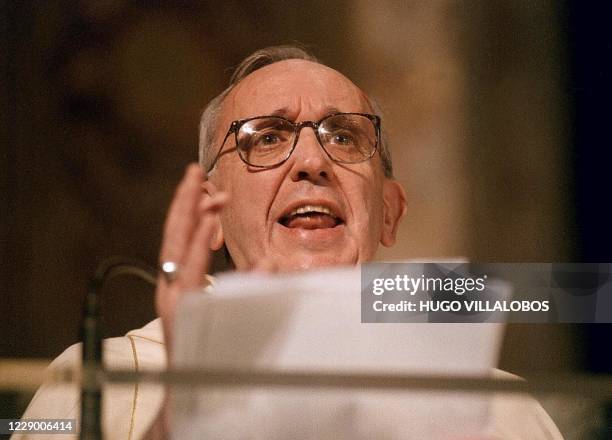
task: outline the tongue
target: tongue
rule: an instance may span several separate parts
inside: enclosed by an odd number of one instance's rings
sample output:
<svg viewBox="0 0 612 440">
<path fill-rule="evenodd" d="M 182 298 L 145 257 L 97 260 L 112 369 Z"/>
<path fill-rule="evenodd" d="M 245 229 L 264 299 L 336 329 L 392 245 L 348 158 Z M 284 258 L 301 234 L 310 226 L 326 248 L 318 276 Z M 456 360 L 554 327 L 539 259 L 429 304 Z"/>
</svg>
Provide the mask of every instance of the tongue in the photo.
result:
<svg viewBox="0 0 612 440">
<path fill-rule="evenodd" d="M 322 228 L 332 228 L 336 226 L 336 220 L 332 217 L 328 215 L 324 214 L 311 214 L 307 215 L 298 215 L 293 217 L 288 220 L 285 226 L 289 228 L 317 229 Z"/>
</svg>

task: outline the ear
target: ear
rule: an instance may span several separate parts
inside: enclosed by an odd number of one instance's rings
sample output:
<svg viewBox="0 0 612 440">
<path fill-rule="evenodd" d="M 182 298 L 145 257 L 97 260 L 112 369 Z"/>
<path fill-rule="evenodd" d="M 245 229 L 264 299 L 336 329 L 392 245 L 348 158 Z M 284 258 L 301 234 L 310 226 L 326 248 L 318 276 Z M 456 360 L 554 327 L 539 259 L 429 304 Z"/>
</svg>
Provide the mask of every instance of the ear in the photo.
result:
<svg viewBox="0 0 612 440">
<path fill-rule="evenodd" d="M 214 216 L 215 219 L 214 230 L 210 246 L 211 250 L 215 251 L 220 249 L 224 245 L 224 240 L 223 229 L 221 224 L 220 217 L 217 212 Z M 209 180 L 207 180 L 202 183 L 202 189 L 203 197 L 211 197 L 219 191 L 214 184 Z"/>
<path fill-rule="evenodd" d="M 383 183 L 383 225 L 381 237 L 381 242 L 384 246 L 389 247 L 395 244 L 397 230 L 402 217 L 406 214 L 407 208 L 406 194 L 404 189 L 396 180 L 390 179 L 385 179 Z"/>
</svg>

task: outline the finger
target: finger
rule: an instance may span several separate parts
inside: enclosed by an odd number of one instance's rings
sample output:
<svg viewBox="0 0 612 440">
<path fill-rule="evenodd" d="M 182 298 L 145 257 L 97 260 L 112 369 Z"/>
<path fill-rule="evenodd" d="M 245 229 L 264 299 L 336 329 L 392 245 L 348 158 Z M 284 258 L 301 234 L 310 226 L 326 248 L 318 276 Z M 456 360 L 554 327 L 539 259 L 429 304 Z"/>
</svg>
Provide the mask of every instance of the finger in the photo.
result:
<svg viewBox="0 0 612 440">
<path fill-rule="evenodd" d="M 170 285 L 176 286 L 180 289 L 184 289 L 187 282 L 190 288 L 203 283 L 203 274 L 208 270 L 208 264 L 196 258 L 194 271 L 199 275 L 197 278 L 191 278 L 192 271 L 191 270 L 194 251 L 189 249 L 201 250 L 199 249 L 210 249 L 213 233 L 207 237 L 199 236 L 197 231 L 203 228 L 209 229 L 214 233 L 215 223 L 219 223 L 218 213 L 228 201 L 229 197 L 227 193 L 221 192 L 212 197 L 208 197 L 200 201 L 197 216 L 198 219 L 196 229 L 185 249 L 179 269 L 178 276 L 172 283 L 168 283 L 166 277 L 161 274 L 158 278 L 158 282 L 162 289 L 158 293 L 165 296 L 171 295 L 174 293 L 164 293 L 164 289 Z M 201 223 L 206 219 L 209 224 L 204 225 Z M 196 257 L 199 257 L 200 253 L 195 253 Z M 169 299 L 168 302 L 172 303 L 173 299 Z M 204 239 L 208 240 L 206 242 L 200 241 Z M 166 301 L 163 297 L 159 299 Z"/>
<path fill-rule="evenodd" d="M 210 243 L 214 228 L 215 214 L 211 213 L 203 216 L 194 232 L 189 248 L 183 258 L 184 262 L 179 273 L 178 279 L 168 284 L 164 279 L 157 291 L 156 304 L 159 315 L 161 316 L 169 362 L 171 363 L 173 347 L 173 332 L 177 305 L 183 295 L 191 289 L 203 285 L 204 274 L 207 270 L 211 259 Z"/>
<path fill-rule="evenodd" d="M 184 177 L 177 189 L 176 193 L 171 204 L 164 229 L 162 248 L 160 254 L 160 260 L 170 260 L 180 262 L 183 256 L 186 245 L 193 231 L 197 219 L 195 215 L 201 195 L 199 186 L 202 178 L 202 173 L 197 165 L 191 164 L 187 169 Z"/>
<path fill-rule="evenodd" d="M 216 186 L 212 181 L 208 180 L 204 180 L 204 181 L 201 186 L 203 191 L 208 194 L 212 196 L 218 192 L 218 190 Z"/>
<path fill-rule="evenodd" d="M 210 243 L 214 232 L 214 227 L 216 219 L 214 217 L 215 214 L 209 213 L 202 218 L 195 232 L 185 259 L 185 262 L 181 272 L 181 285 L 183 289 L 188 289 L 197 287 L 203 284 L 204 275 L 208 270 L 211 257 Z"/>
<path fill-rule="evenodd" d="M 207 198 L 200 203 L 200 221 L 190 243 L 184 259 L 183 268 L 181 274 L 181 285 L 185 288 L 190 288 L 201 286 L 204 282 L 204 276 L 208 271 L 211 258 L 212 241 L 219 223 L 218 213 L 223 207 L 229 199 L 228 193 L 219 193 L 214 196 Z"/>
<path fill-rule="evenodd" d="M 216 212 L 223 208 L 229 199 L 229 194 L 225 192 L 217 192 L 216 194 L 202 198 L 198 205 L 198 211 L 199 215 L 203 215 L 207 212 Z"/>
<path fill-rule="evenodd" d="M 190 239 L 183 250 L 177 279 L 170 284 L 162 273 L 158 278 L 158 298 L 159 312 L 161 316 L 172 312 L 180 293 L 183 289 L 197 286 L 203 283 L 203 275 L 208 268 L 208 262 L 202 260 L 202 254 L 189 249 L 204 250 L 210 249 L 212 236 L 203 236 L 197 232 L 203 229 L 214 231 L 214 226 L 218 219 L 218 213 L 230 197 L 226 193 L 220 192 L 212 197 L 207 197 L 200 201 L 197 214 L 194 220 L 194 226 L 197 230 L 190 235 Z M 203 224 L 203 219 L 207 219 L 208 224 Z"/>
</svg>

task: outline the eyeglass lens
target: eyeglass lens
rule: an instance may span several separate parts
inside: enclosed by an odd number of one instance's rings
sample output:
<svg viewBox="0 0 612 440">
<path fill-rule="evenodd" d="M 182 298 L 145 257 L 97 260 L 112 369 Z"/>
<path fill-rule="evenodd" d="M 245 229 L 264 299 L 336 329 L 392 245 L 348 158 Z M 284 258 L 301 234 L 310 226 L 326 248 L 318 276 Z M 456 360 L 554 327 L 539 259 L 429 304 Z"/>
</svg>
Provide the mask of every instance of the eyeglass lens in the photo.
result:
<svg viewBox="0 0 612 440">
<path fill-rule="evenodd" d="M 294 146 L 297 131 L 294 124 L 282 118 L 276 117 L 262 117 L 247 121 L 241 126 L 236 135 L 238 149 L 241 156 L 246 162 L 254 166 L 272 166 L 280 163 L 287 159 Z M 330 116 L 322 120 L 318 126 L 317 137 L 322 146 L 332 159 L 340 162 L 351 163 L 359 162 L 368 159 L 372 155 L 377 143 L 377 136 L 375 124 L 367 116 L 351 114 L 341 114 Z"/>
</svg>

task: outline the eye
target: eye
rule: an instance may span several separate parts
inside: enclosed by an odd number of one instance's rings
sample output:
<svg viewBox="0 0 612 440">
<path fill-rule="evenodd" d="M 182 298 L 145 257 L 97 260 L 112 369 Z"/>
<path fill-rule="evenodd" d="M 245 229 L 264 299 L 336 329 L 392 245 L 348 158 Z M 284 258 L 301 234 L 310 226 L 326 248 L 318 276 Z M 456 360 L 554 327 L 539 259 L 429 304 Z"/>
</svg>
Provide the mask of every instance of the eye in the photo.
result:
<svg viewBox="0 0 612 440">
<path fill-rule="evenodd" d="M 290 140 L 291 133 L 287 133 L 286 131 L 273 128 L 268 128 L 270 129 L 259 130 L 252 133 L 245 146 L 248 149 L 262 152 L 271 150 L 275 150 L 279 148 L 284 148 Z"/>
<path fill-rule="evenodd" d="M 354 137 L 351 133 L 347 131 L 342 131 L 344 132 L 337 132 L 332 135 L 330 140 L 332 144 L 345 145 L 353 145 L 354 143 Z"/>
<path fill-rule="evenodd" d="M 257 143 L 265 145 L 270 145 L 279 142 L 280 140 L 279 136 L 275 134 L 273 134 L 267 133 L 269 134 L 264 134 L 260 136 L 260 140 L 259 138 Z"/>
</svg>

